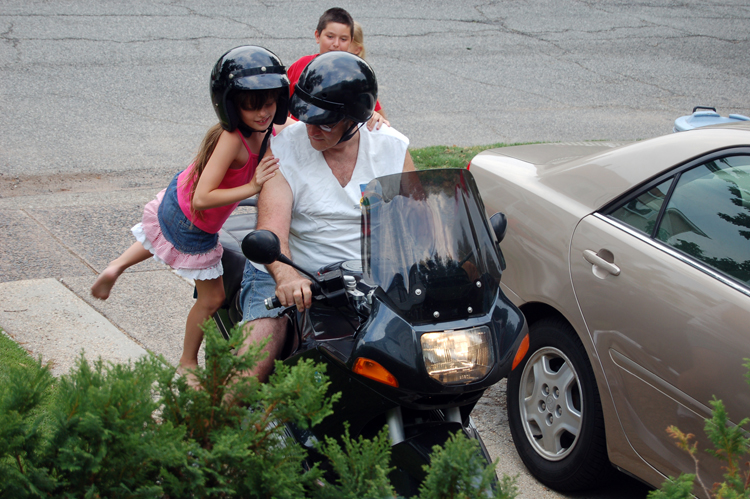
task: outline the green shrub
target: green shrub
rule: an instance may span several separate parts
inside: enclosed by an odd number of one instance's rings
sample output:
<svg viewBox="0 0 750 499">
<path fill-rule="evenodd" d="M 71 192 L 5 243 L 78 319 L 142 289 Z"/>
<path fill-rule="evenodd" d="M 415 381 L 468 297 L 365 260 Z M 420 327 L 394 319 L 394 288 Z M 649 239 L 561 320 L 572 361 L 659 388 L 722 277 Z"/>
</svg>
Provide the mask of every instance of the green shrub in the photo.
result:
<svg viewBox="0 0 750 499">
<path fill-rule="evenodd" d="M 324 367 L 305 360 L 292 367 L 279 362 L 266 385 L 243 375 L 263 357 L 262 345 L 253 346 L 242 357 L 233 354 L 245 338 L 239 327 L 226 342 L 210 321 L 206 329 L 206 367 L 193 371 L 199 389 L 190 389 L 184 377 L 175 377 L 175 369 L 158 357 L 143 358 L 131 364 L 88 363 L 82 355 L 72 372 L 59 380 L 57 390 L 50 394 L 51 375 L 39 360 L 33 377 L 21 366 L 9 366 L 0 393 L 0 497 L 27 498 L 192 498 L 215 497 L 267 498 L 395 497 L 388 479 L 390 447 L 386 429 L 374 440 L 351 439 L 346 429 L 340 444 L 331 438 L 317 447 L 330 461 L 335 478 L 326 478 L 318 467 L 304 468 L 306 450 L 284 436 L 284 423 L 292 422 L 304 429 L 315 425 L 331 413 L 339 395 L 327 398 L 328 383 Z M 429 472 L 420 497 L 474 497 L 488 486 L 494 465 L 486 469 L 475 448 L 476 442 L 454 436 L 444 451 L 437 446 L 434 469 Z M 33 412 L 47 397 L 47 415 Z M 512 497 L 514 490 L 500 496 L 502 487 L 487 497 Z M 48 431 L 39 431 L 44 416 L 50 421 Z"/>
<path fill-rule="evenodd" d="M 494 489 L 496 461 L 489 466 L 485 466 L 484 460 L 479 453 L 479 445 L 477 441 L 468 439 L 459 434 L 454 434 L 443 447 L 435 446 L 431 455 L 431 465 L 425 468 L 428 474 L 420 488 L 419 499 L 472 499 L 482 497 L 491 497 L 497 499 L 513 499 L 517 493 L 515 479 L 504 476 L 498 487 Z"/>
<path fill-rule="evenodd" d="M 395 493 L 388 478 L 388 473 L 393 469 L 388 466 L 390 455 L 390 440 L 388 434 L 387 427 L 382 430 L 378 436 L 371 440 L 364 439 L 360 436 L 356 441 L 350 438 L 348 425 L 346 424 L 342 440 L 344 448 L 334 438 L 326 437 L 325 442 L 318 446 L 318 450 L 330 460 L 333 471 L 337 477 L 332 484 L 322 479 L 319 487 L 312 496 L 315 499 L 378 499 L 394 497 Z"/>
</svg>

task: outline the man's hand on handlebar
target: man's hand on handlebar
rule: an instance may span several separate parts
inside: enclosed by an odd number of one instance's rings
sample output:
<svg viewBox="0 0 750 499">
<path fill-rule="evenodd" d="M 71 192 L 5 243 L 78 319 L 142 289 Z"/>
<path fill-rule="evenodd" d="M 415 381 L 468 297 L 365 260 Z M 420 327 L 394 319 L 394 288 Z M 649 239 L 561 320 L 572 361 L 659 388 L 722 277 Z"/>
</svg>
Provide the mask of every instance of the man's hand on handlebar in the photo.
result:
<svg viewBox="0 0 750 499">
<path fill-rule="evenodd" d="M 299 275 L 295 272 L 277 281 L 276 294 L 282 306 L 288 307 L 294 305 L 301 311 L 311 306 L 313 294 L 311 290 L 311 281 Z"/>
</svg>

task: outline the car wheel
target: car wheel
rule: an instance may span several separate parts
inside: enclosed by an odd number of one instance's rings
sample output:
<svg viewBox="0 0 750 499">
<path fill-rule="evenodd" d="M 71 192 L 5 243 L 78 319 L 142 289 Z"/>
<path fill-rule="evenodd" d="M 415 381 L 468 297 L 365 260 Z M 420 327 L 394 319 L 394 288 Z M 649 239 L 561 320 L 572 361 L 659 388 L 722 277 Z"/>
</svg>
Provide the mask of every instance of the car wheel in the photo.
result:
<svg viewBox="0 0 750 499">
<path fill-rule="evenodd" d="M 515 446 L 526 467 L 542 483 L 556 490 L 577 490 L 591 488 L 603 482 L 613 470 L 607 456 L 604 426 L 600 400 L 593 372 L 580 339 L 570 325 L 559 319 L 543 319 L 531 325 L 529 335 L 529 351 L 522 361 L 510 374 L 508 380 L 507 407 L 510 427 Z"/>
</svg>

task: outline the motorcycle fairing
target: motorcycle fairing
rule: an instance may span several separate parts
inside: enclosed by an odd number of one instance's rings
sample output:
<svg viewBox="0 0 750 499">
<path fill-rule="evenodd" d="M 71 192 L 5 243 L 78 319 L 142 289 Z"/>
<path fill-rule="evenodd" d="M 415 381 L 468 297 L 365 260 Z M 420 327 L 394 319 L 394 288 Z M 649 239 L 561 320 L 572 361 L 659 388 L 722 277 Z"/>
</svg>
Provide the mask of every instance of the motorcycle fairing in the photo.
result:
<svg viewBox="0 0 750 499">
<path fill-rule="evenodd" d="M 490 227 L 473 177 L 467 170 L 445 169 L 416 172 L 408 172 L 376 178 L 369 183 L 363 192 L 362 205 L 362 260 L 365 283 L 382 288 L 389 306 L 412 325 L 443 322 L 486 315 L 493 306 L 502 271 L 496 238 Z"/>
<path fill-rule="evenodd" d="M 422 334 L 436 331 L 435 324 L 411 325 L 387 303 L 376 298 L 373 302 L 372 312 L 369 319 L 355 336 L 353 350 L 347 364 L 350 369 L 357 358 L 364 357 L 378 362 L 399 380 L 398 390 L 375 382 L 373 388 L 404 406 L 425 409 L 462 405 L 472 398 L 469 393 L 486 389 L 507 375 L 510 370 L 513 356 L 522 338 L 526 325 L 522 315 L 498 289 L 492 307 L 484 316 L 441 322 L 438 329 L 445 330 L 467 329 L 483 325 L 490 327 L 496 364 L 484 378 L 462 385 L 445 385 L 429 378 L 422 355 L 420 338 Z"/>
</svg>

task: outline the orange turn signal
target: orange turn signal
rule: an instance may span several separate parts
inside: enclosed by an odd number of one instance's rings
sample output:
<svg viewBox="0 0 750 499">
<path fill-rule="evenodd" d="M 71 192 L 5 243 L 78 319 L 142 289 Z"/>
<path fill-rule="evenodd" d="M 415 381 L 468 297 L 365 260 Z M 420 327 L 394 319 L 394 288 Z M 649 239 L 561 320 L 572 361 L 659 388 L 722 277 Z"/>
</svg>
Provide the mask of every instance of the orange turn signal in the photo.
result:
<svg viewBox="0 0 750 499">
<path fill-rule="evenodd" d="M 358 358 L 353 368 L 353 372 L 368 378 L 387 385 L 392 386 L 397 388 L 399 385 L 396 378 L 380 364 L 372 360 L 364 358 Z"/>
<path fill-rule="evenodd" d="M 528 351 L 529 347 L 529 337 L 527 333 L 522 340 L 518 350 L 514 358 L 512 365 L 512 369 L 513 371 L 525 356 Z"/>
</svg>

